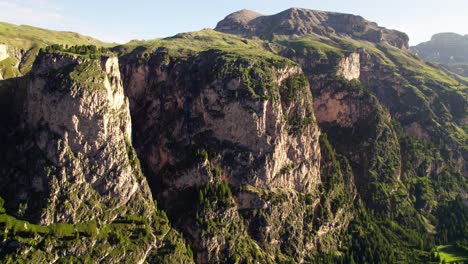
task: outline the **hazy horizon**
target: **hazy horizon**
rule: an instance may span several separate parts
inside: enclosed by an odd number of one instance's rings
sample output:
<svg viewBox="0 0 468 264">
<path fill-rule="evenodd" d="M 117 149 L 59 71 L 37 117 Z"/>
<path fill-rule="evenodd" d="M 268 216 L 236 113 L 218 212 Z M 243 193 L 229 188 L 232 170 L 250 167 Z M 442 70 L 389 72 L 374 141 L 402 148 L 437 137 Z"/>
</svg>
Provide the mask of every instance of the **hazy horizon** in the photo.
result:
<svg viewBox="0 0 468 264">
<path fill-rule="evenodd" d="M 65 31 L 71 31 L 90 36 L 109 42 L 124 43 L 134 39 L 151 39 L 171 36 L 183 32 L 196 31 L 205 28 L 214 28 L 218 22 L 230 13 L 244 9 L 249 9 L 267 15 L 275 14 L 292 7 L 297 7 L 359 15 L 382 26 L 402 31 L 408 34 L 410 38 L 410 44 L 414 45 L 429 40 L 433 34 L 444 32 L 453 32 L 463 35 L 467 34 L 468 17 L 464 14 L 468 11 L 468 1 L 455 0 L 442 4 L 436 0 L 424 1 L 420 0 L 410 1 L 397 0 L 385 3 L 367 0 L 352 0 L 342 4 L 337 0 L 332 0 L 325 3 L 313 3 L 304 0 L 283 2 L 276 0 L 266 3 L 262 0 L 257 1 L 215 2 L 205 0 L 194 2 L 175 0 L 168 2 L 143 0 L 137 3 L 120 1 L 91 1 L 87 0 L 77 1 L 63 0 L 0 0 L 0 21 L 9 23 L 34 26 L 49 29 Z"/>
</svg>

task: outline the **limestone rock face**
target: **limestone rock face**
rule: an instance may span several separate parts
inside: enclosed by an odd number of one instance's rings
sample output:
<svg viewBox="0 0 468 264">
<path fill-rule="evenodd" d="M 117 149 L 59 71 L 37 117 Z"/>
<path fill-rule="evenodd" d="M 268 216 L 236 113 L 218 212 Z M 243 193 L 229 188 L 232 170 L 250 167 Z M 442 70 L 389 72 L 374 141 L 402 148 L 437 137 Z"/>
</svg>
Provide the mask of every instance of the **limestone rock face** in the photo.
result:
<svg viewBox="0 0 468 264">
<path fill-rule="evenodd" d="M 313 124 L 314 120 L 313 115 L 307 107 L 311 99 L 309 91 L 304 90 L 304 97 L 294 101 L 286 103 L 279 100 L 260 100 L 247 97 L 241 100 L 232 100 L 231 95 L 241 96 L 245 91 L 245 80 L 235 77 L 219 80 L 195 80 L 180 84 L 182 66 L 160 64 L 152 66 L 127 66 L 124 70 L 128 84 L 127 89 L 135 111 L 152 111 L 137 116 L 151 116 L 151 120 L 143 119 L 144 124 L 139 124 L 139 119 L 136 126 L 142 125 L 142 135 L 152 126 L 156 129 L 152 134 L 161 138 L 157 145 L 143 144 L 142 148 L 148 149 L 151 160 L 150 166 L 155 173 L 165 166 L 172 165 L 178 160 L 167 147 L 167 141 L 172 138 L 190 145 L 198 135 L 205 135 L 219 142 L 228 142 L 249 152 L 251 157 L 246 156 L 244 161 L 256 168 L 251 170 L 248 178 L 243 174 L 247 168 L 243 166 L 230 166 L 229 181 L 238 184 L 249 184 L 260 187 L 281 188 L 309 191 L 313 190 L 319 174 L 318 170 L 319 150 L 316 143 L 320 133 Z M 282 90 L 285 82 L 288 78 L 302 74 L 299 67 L 286 67 L 281 69 L 276 69 L 271 81 Z M 296 135 L 288 131 L 290 124 L 284 120 L 295 116 L 310 118 L 310 124 L 305 124 L 304 129 Z M 179 188 L 203 183 L 183 178 L 172 183 L 174 187 Z M 294 164 L 295 168 L 288 173 L 280 173 L 281 169 Z M 146 105 L 147 109 L 139 109 L 142 100 L 150 100 L 151 104 Z M 168 127 L 172 127 L 169 136 L 158 132 Z M 259 165 L 255 159 L 262 159 Z M 192 83 L 193 88 L 186 87 Z"/>
<path fill-rule="evenodd" d="M 301 65 L 311 84 L 311 90 L 313 94 L 314 108 L 315 116 L 319 124 L 335 122 L 342 127 L 352 127 L 356 122 L 366 119 L 374 109 L 372 106 L 362 103 L 362 99 L 359 92 L 353 89 L 348 89 L 339 82 L 333 81 L 337 76 L 342 78 L 347 81 L 359 81 L 361 74 L 361 56 L 359 52 L 353 52 L 340 57 L 322 58 L 316 54 L 309 54 L 305 55 L 295 54 L 288 54 L 286 51 L 283 55 L 292 59 Z"/>
<path fill-rule="evenodd" d="M 151 195 L 145 179 L 132 156 L 131 133 L 131 124 L 128 101 L 124 96 L 118 61 L 115 57 L 103 57 L 100 61 L 59 54 L 43 54 L 38 57 L 31 72 L 31 79 L 27 94 L 26 109 L 27 113 L 26 124 L 31 131 L 37 131 L 34 136 L 34 143 L 45 160 L 45 165 L 38 165 L 45 172 L 36 174 L 32 180 L 35 192 L 43 193 L 47 200 L 40 218 L 41 223 L 50 223 L 61 221 L 73 223 L 94 219 L 110 220 L 124 213 L 149 214 L 154 210 L 151 204 Z M 88 208 L 89 204 L 94 208 L 91 212 Z"/>
<path fill-rule="evenodd" d="M 246 243 L 258 243 L 266 255 L 273 256 L 278 247 L 272 247 L 270 243 L 281 245 L 291 244 L 298 248 L 296 253 L 288 252 L 300 260 L 313 245 L 313 238 L 307 243 L 301 242 L 312 229 L 312 222 L 306 220 L 314 215 L 314 203 L 305 204 L 301 196 L 307 193 L 312 201 L 319 200 L 320 172 L 320 148 L 318 140 L 320 133 L 315 122 L 309 85 L 300 68 L 290 61 L 257 62 L 239 56 L 235 64 L 231 64 L 223 52 L 210 51 L 187 58 L 160 59 L 168 56 L 163 52 L 153 54 L 148 63 L 123 62 L 123 73 L 126 92 L 130 99 L 135 134 L 134 141 L 145 171 L 156 195 L 178 227 L 186 233 L 201 262 L 220 261 L 219 257 L 236 251 L 228 238 L 215 232 L 216 241 L 201 238 L 200 230 L 193 221 L 195 214 L 228 225 L 236 225 L 240 229 L 231 234 Z M 210 210 L 196 211 L 197 196 L 184 201 L 177 197 L 189 197 L 205 186 L 215 186 L 220 182 L 227 182 L 234 189 L 249 186 L 249 191 L 237 191 L 233 193 L 234 199 L 229 208 L 218 211 L 215 218 Z M 264 216 L 249 216 L 253 230 L 258 226 L 255 237 L 247 233 L 250 227 L 240 223 L 239 209 L 254 210 L 260 203 L 264 211 Z M 284 231 L 281 227 L 287 224 L 296 230 L 288 239 L 282 238 Z M 291 197 L 286 200 L 275 200 L 271 197 L 284 197 Z"/>
<path fill-rule="evenodd" d="M 314 101 L 316 117 L 319 123 L 331 123 L 335 122 L 342 127 L 346 127 L 350 128 L 359 121 L 367 118 L 372 110 L 372 107 L 362 107 L 361 102 L 359 97 L 351 97 L 349 91 L 341 91 L 337 92 L 330 87 L 325 90 L 325 88 L 321 93 L 317 95 Z"/>
<path fill-rule="evenodd" d="M 0 44 L 0 61 L 4 60 L 9 57 L 8 50 L 8 46 L 3 44 Z"/>
<path fill-rule="evenodd" d="M 390 119 L 390 115 L 383 110 L 381 104 L 366 88 L 360 81 L 379 74 L 375 73 L 380 65 L 376 62 L 372 63 L 370 55 L 364 50 L 358 49 L 354 52 L 350 53 L 320 55 L 313 51 L 304 53 L 296 52 L 291 53 L 286 49 L 283 54 L 300 64 L 309 80 L 313 97 L 314 112 L 321 130 L 326 133 L 338 152 L 346 157 L 353 167 L 353 175 L 357 193 L 376 208 L 387 210 L 392 206 L 388 203 L 381 203 L 371 196 L 373 184 L 376 178 L 372 173 L 376 174 L 387 181 L 390 189 L 395 189 L 399 181 L 401 164 L 398 140 Z M 377 163 L 379 157 L 384 156 L 392 166 L 389 170 L 386 165 L 370 165 L 364 156 L 372 159 L 372 163 Z M 384 144 L 389 151 L 384 155 L 375 145 Z M 385 75 L 386 66 L 382 65 L 382 75 Z M 384 90 L 386 86 L 380 86 L 378 88 Z M 392 100 L 391 96 L 382 100 Z"/>
<path fill-rule="evenodd" d="M 19 239 L 11 227 L 5 226 L 4 239 L 0 244 L 1 250 L 10 250 L 6 259 L 21 259 L 27 262 L 40 263 L 51 263 L 67 260 L 71 256 L 77 261 L 115 263 L 123 261 L 137 263 L 148 261 L 156 263 L 165 262 L 169 259 L 181 263 L 191 263 L 193 258 L 179 233 L 171 227 L 166 215 L 158 210 L 132 144 L 132 133 L 128 99 L 124 94 L 118 59 L 102 55 L 97 60 L 81 55 L 71 55 L 66 52 L 40 52 L 29 75 L 12 80 L 1 81 L 1 88 L 6 90 L 10 102 L 1 104 L 0 109 L 6 118 L 0 119 L 1 127 L 0 145 L 2 149 L 0 167 L 1 214 L 25 230 L 24 239 Z M 3 210 L 3 198 L 7 201 Z"/>
<path fill-rule="evenodd" d="M 100 53 L 74 55 L 54 48 L 40 53 L 30 74 L 14 79 L 29 71 L 31 61 L 39 51 L 8 48 L 10 66 L 17 71 L 8 71 L 10 80 L 0 82 L 0 182 L 0 255 L 7 251 L 6 262 L 13 260 L 36 263 L 62 262 L 133 263 L 266 263 L 365 262 L 371 259 L 391 263 L 430 255 L 412 251 L 415 244 L 429 249 L 432 225 L 436 228 L 439 209 L 456 197 L 466 197 L 464 175 L 468 175 L 465 128 L 467 123 L 466 82 L 422 61 L 406 49 L 408 40 L 404 33 L 385 29 L 358 16 L 293 8 L 272 16 L 245 10 L 232 14 L 218 24 L 216 30 L 241 35 L 237 36 L 209 30 L 180 34 L 170 38 L 131 43 L 112 48 L 106 54 L 119 54 L 119 58 L 102 56 L 94 60 Z"/>
<path fill-rule="evenodd" d="M 356 52 L 354 52 L 344 57 L 339 63 L 337 67 L 337 76 L 341 76 L 350 81 L 352 80 L 359 79 L 360 75 L 360 54 Z"/>
</svg>

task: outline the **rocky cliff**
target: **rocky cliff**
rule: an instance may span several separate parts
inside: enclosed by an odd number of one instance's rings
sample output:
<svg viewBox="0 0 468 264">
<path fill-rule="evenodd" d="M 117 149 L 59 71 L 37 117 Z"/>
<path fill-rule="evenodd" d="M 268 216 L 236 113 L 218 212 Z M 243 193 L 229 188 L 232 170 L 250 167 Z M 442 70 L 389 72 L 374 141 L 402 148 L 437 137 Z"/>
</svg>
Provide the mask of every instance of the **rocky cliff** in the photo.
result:
<svg viewBox="0 0 468 264">
<path fill-rule="evenodd" d="M 171 49 L 160 48 L 147 57 L 146 62 L 136 61 L 143 51 L 123 57 L 123 73 L 126 90 L 130 98 L 135 132 L 135 144 L 155 194 L 167 210 L 177 226 L 188 236 L 200 262 L 213 262 L 258 257 L 274 262 L 281 256 L 301 261 L 316 244 L 319 238 L 307 234 L 321 227 L 310 222 L 316 217 L 315 212 L 320 204 L 320 160 L 319 133 L 313 113 L 312 99 L 308 82 L 299 67 L 291 61 L 269 54 L 271 58 L 265 59 L 261 56 L 225 51 L 208 50 L 189 56 L 174 56 Z M 217 190 L 228 183 L 229 195 L 219 197 Z M 234 230 L 217 228 L 213 223 L 219 226 L 236 225 Z M 290 228 L 293 233 L 285 233 L 284 228 Z M 259 250 L 258 256 L 251 255 Z"/>
<path fill-rule="evenodd" d="M 152 213 L 151 195 L 145 180 L 132 154 L 131 135 L 131 124 L 128 101 L 124 96 L 117 57 L 103 57 L 101 61 L 85 59 L 59 54 L 45 54 L 37 58 L 31 73 L 26 103 L 27 119 L 26 124 L 29 130 L 36 131 L 34 142 L 48 163 L 42 170 L 38 165 L 37 172 L 44 170 L 44 175 L 37 173 L 32 180 L 34 192 L 45 193 L 47 211 L 41 214 L 41 223 L 51 223 L 60 221 L 74 223 L 85 220 L 98 219 L 111 220 L 122 214 L 146 215 Z M 89 215 L 87 208 L 90 204 L 94 207 L 93 213 Z"/>
<path fill-rule="evenodd" d="M 217 30 L 247 37 L 258 37 L 268 39 L 279 45 L 273 48 L 280 54 L 300 64 L 309 81 L 314 100 L 314 112 L 321 130 L 338 155 L 343 155 L 351 167 L 359 198 L 377 219 L 381 217 L 394 219 L 404 228 L 421 228 L 426 230 L 420 236 L 427 236 L 431 226 L 424 220 L 408 220 L 405 215 L 418 215 L 422 219 L 434 217 L 452 197 L 464 195 L 457 190 L 466 188 L 464 177 L 466 173 L 466 132 L 462 131 L 466 123 L 467 99 L 466 86 L 462 80 L 433 65 L 425 63 L 413 54 L 389 41 L 355 41 L 361 36 L 354 36 L 352 40 L 345 34 L 326 34 L 318 32 L 300 34 L 294 31 L 305 23 L 294 23 L 312 15 L 293 20 L 284 19 L 271 22 L 268 17 L 243 11 L 229 16 L 218 24 Z M 294 8 L 271 17 L 294 17 Z M 358 216 L 352 222 L 350 230 L 355 230 L 362 216 Z M 296 36 L 283 38 L 281 32 L 288 32 Z M 450 183 L 446 185 L 440 183 L 441 176 Z M 406 251 L 402 255 L 414 253 L 396 248 L 397 252 Z M 367 222 L 371 222 L 372 217 L 365 216 Z M 384 227 L 378 232 L 387 232 Z M 352 243 L 366 243 L 361 240 Z M 421 257 L 413 255 L 410 259 Z M 263 31 L 262 27 L 272 31 Z M 362 255 L 357 259 L 363 261 Z"/>
<path fill-rule="evenodd" d="M 7 152 L 18 160 L 10 160 L 10 169 L 2 170 L 3 187 L 2 196 L 8 198 L 7 211 L 15 216 L 43 225 L 39 226 L 24 222 L 24 231 L 19 231 L 10 215 L 4 223 L 5 238 L 10 237 L 7 232 L 30 232 L 34 234 L 49 234 L 42 236 L 33 235 L 32 239 L 13 244 L 8 238 L 2 243 L 3 252 L 25 252 L 24 258 L 31 261 L 52 262 L 70 255 L 80 258 L 87 256 L 88 260 L 116 262 L 120 259 L 132 259 L 137 262 L 143 262 L 152 251 L 156 252 L 167 233 L 171 232 L 164 217 L 157 212 L 149 187 L 141 171 L 138 159 L 131 143 L 131 123 L 128 100 L 124 95 L 117 57 L 103 56 L 97 59 L 59 53 L 40 53 L 30 74 L 24 102 L 25 115 L 14 135 L 8 136 L 16 141 L 16 145 L 5 143 Z M 63 248 L 63 242 L 70 237 L 76 238 L 70 247 Z M 103 248 L 94 248 L 96 242 Z M 123 237 L 136 237 L 129 241 Z M 43 243 L 43 246 L 34 246 L 35 243 Z M 126 254 L 124 248 L 133 250 Z"/>
</svg>

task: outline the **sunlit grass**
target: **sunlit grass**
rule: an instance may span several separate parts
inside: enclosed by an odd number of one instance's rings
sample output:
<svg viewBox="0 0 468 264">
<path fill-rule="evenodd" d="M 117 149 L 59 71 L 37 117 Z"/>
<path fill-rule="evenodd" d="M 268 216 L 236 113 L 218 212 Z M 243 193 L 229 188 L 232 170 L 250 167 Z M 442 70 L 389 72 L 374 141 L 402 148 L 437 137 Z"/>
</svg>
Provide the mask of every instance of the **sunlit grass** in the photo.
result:
<svg viewBox="0 0 468 264">
<path fill-rule="evenodd" d="M 442 245 L 437 247 L 437 251 L 440 257 L 441 261 L 445 261 L 445 263 L 452 263 L 463 262 L 468 261 L 468 252 L 462 250 L 455 247 L 451 245 Z"/>
<path fill-rule="evenodd" d="M 13 47 L 27 50 L 35 45 L 43 47 L 52 44 L 75 45 L 88 45 L 105 46 L 107 47 L 116 45 L 114 44 L 106 43 L 98 40 L 91 37 L 72 32 L 68 32 L 49 30 L 28 26 L 20 25 L 22 26 L 0 22 L 0 43 L 6 44 Z"/>
</svg>

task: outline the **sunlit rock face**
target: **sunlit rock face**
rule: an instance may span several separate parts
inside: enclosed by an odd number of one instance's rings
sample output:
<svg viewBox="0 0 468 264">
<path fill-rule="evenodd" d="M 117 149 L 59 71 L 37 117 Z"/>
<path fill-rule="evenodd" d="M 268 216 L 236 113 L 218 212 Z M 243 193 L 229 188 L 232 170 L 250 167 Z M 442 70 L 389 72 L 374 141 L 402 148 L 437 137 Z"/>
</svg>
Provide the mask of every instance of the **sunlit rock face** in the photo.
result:
<svg viewBox="0 0 468 264">
<path fill-rule="evenodd" d="M 303 240 L 313 225 L 308 219 L 319 204 L 320 168 L 320 158 L 319 131 L 315 121 L 309 84 L 298 65 L 280 58 L 273 62 L 267 61 L 252 62 L 241 57 L 235 65 L 225 61 L 223 52 L 210 51 L 187 58 L 169 57 L 160 51 L 152 55 L 146 64 L 136 63 L 129 59 L 122 68 L 126 93 L 130 97 L 135 144 L 144 168 L 155 194 L 181 229 L 188 234 L 199 254 L 201 262 L 218 261 L 223 251 L 230 247 L 227 238 L 217 235 L 215 240 L 204 240 L 199 237 L 201 230 L 192 224 L 196 201 L 182 202 L 178 197 L 186 196 L 204 186 L 221 182 L 228 182 L 232 189 L 244 189 L 233 193 L 233 208 L 217 213 L 216 220 L 230 225 L 235 223 L 241 229 L 235 234 L 248 240 L 254 239 L 267 256 L 272 256 L 279 248 L 270 244 L 294 244 L 298 251 L 293 256 L 301 260 L 310 248 L 314 247 L 315 240 L 297 244 L 297 240 Z M 258 231 L 254 237 L 246 233 L 252 227 L 241 225 L 238 210 L 253 210 L 259 206 L 264 209 L 267 222 L 253 216 L 249 219 L 258 225 Z M 281 227 L 287 223 L 295 228 L 290 241 L 282 238 Z M 304 204 L 301 194 L 310 194 L 311 204 Z M 197 158 L 199 151 L 207 152 L 207 160 Z M 290 200 L 274 200 L 279 194 L 288 196 Z M 218 168 L 219 173 L 212 173 L 209 168 Z M 271 194 L 270 198 L 265 197 L 267 193 Z"/>
<path fill-rule="evenodd" d="M 42 193 L 48 199 L 40 216 L 41 223 L 68 222 L 73 223 L 95 219 L 109 220 L 126 213 L 150 214 L 153 210 L 151 203 L 151 194 L 139 168 L 131 156 L 131 123 L 128 102 L 124 95 L 117 57 L 103 57 L 99 61 L 60 54 L 42 54 L 37 59 L 31 72 L 30 83 L 27 91 L 26 110 L 26 126 L 31 131 L 36 131 L 34 135 L 34 143 L 45 160 L 36 164 L 38 170 L 43 172 L 34 175 L 32 180 L 35 192 Z M 94 208 L 92 214 L 87 208 L 90 203 Z"/>
<path fill-rule="evenodd" d="M 9 57 L 8 50 L 8 46 L 3 44 L 0 44 L 0 61 L 7 59 Z"/>
</svg>

